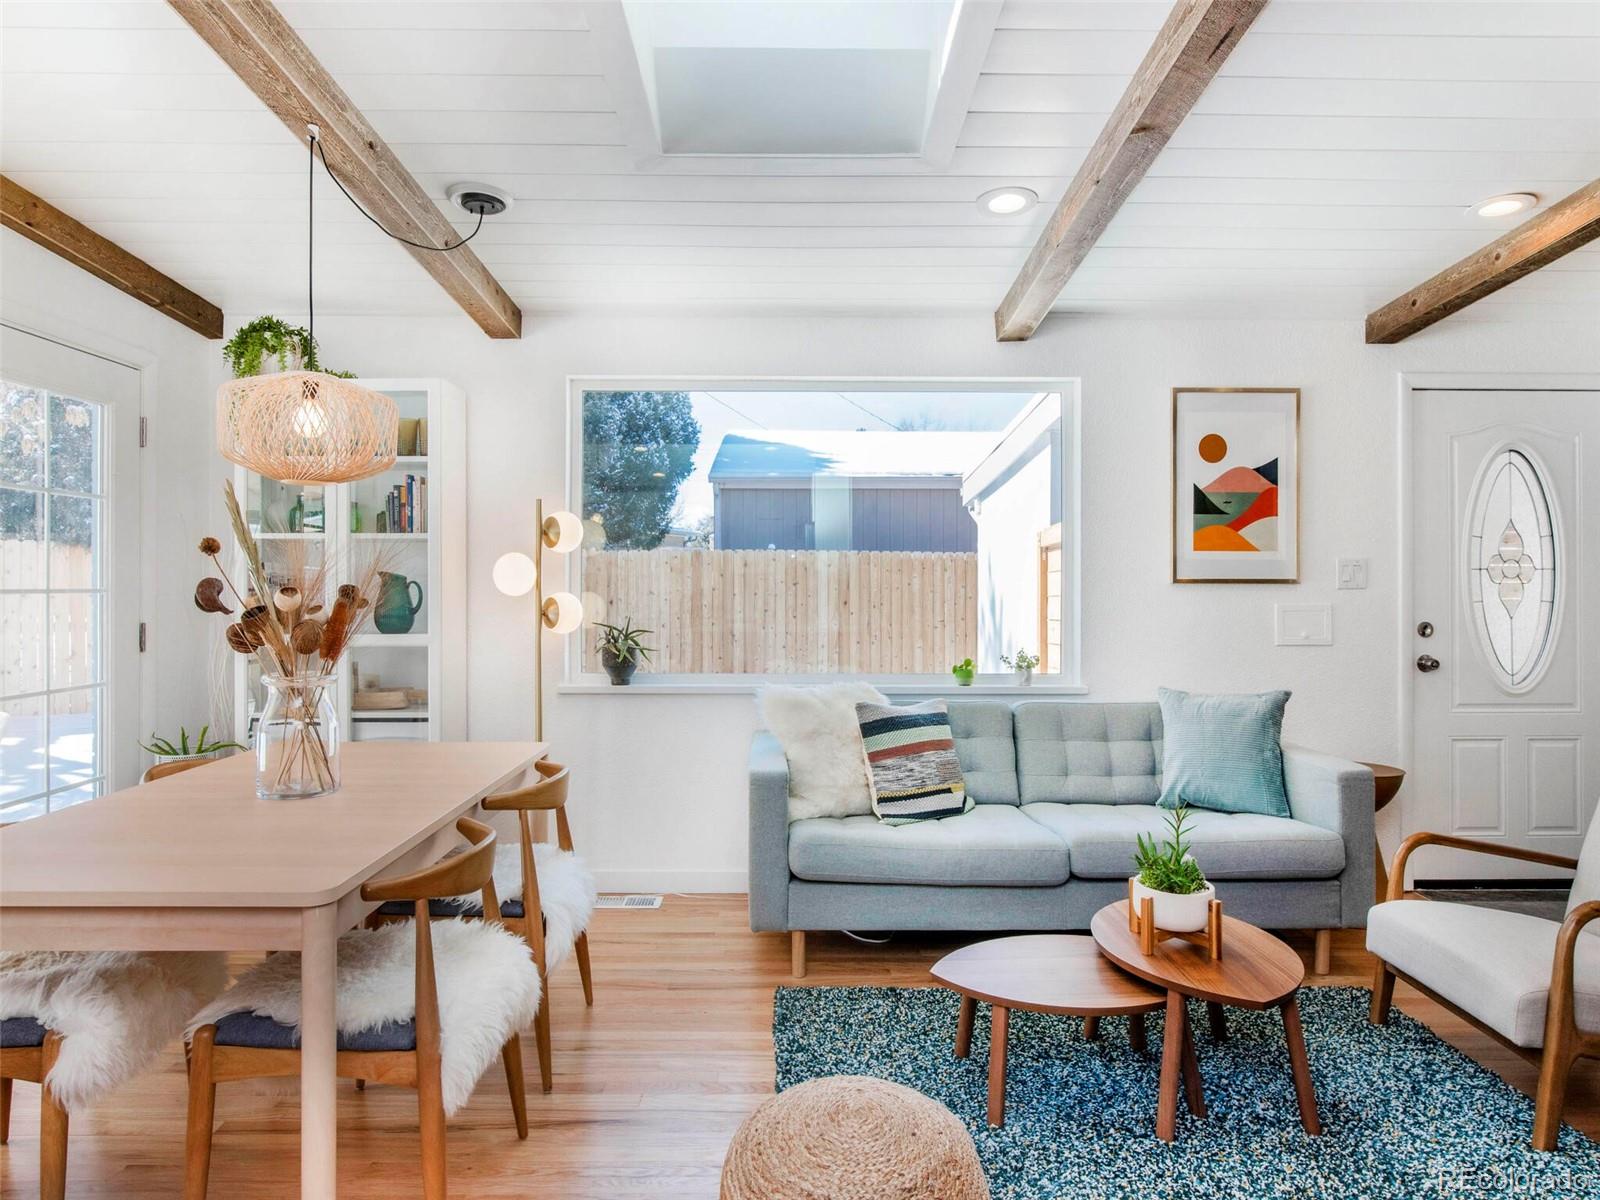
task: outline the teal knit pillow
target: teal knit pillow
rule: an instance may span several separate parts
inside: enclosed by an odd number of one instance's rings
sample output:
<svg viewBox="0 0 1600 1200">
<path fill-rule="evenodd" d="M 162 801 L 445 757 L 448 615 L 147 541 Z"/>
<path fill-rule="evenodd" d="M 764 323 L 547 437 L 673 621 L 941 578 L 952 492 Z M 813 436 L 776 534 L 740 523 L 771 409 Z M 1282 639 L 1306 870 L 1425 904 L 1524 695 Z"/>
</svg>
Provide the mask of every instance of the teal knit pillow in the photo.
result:
<svg viewBox="0 0 1600 1200">
<path fill-rule="evenodd" d="M 1201 695 L 1161 688 L 1158 693 L 1163 723 L 1163 790 L 1158 802 L 1164 809 L 1186 806 L 1217 811 L 1290 817 L 1291 813 L 1286 793 L 1280 737 L 1288 691 L 1233 695 Z"/>
</svg>

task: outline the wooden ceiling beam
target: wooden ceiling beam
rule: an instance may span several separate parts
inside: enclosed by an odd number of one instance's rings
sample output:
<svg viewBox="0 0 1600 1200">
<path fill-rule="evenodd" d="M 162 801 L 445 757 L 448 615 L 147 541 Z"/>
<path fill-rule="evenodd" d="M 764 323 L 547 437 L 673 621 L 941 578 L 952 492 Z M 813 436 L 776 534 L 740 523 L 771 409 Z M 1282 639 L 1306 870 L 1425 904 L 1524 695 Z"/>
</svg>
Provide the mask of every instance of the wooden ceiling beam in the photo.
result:
<svg viewBox="0 0 1600 1200">
<path fill-rule="evenodd" d="M 332 78 L 270 0 L 169 0 L 170 5 L 303 144 L 309 123 L 319 126 L 321 146 L 330 168 L 356 200 L 390 232 L 415 242 L 442 247 L 457 242 L 460 235 L 355 105 Z M 405 246 L 407 250 L 491 338 L 520 338 L 522 315 L 515 303 L 469 246 L 447 252 Z"/>
<path fill-rule="evenodd" d="M 1166 21 L 995 314 L 996 336 L 1001 341 L 1025 340 L 1035 331 L 1067 282 L 1263 8 L 1268 0 L 1179 0 Z"/>
<path fill-rule="evenodd" d="M 1600 180 L 1595 180 L 1478 250 L 1369 314 L 1366 320 L 1366 344 L 1394 344 L 1600 237 Z"/>
<path fill-rule="evenodd" d="M 18 233 L 207 338 L 220 339 L 223 335 L 223 310 L 15 182 L 0 175 L 0 224 Z"/>
</svg>

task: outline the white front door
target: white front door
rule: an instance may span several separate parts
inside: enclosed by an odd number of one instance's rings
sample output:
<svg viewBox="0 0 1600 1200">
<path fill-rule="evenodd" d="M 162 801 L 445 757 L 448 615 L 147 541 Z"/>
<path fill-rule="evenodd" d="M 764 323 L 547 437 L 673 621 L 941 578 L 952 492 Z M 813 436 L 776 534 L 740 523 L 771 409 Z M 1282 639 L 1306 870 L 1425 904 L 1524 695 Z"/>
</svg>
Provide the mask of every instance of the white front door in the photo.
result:
<svg viewBox="0 0 1600 1200">
<path fill-rule="evenodd" d="M 1600 398 L 1600 390 L 1413 390 L 1413 605 L 1410 638 L 1413 679 L 1413 770 L 1402 791 L 1406 831 L 1431 830 L 1576 856 L 1600 789 Z M 1560 874 L 1527 863 L 1430 848 L 1413 857 L 1412 879 L 1528 878 Z"/>
<path fill-rule="evenodd" d="M 0 823 L 38 816 L 136 781 L 140 759 L 138 630 L 140 585 L 139 371 L 9 326 L 0 326 Z"/>
</svg>

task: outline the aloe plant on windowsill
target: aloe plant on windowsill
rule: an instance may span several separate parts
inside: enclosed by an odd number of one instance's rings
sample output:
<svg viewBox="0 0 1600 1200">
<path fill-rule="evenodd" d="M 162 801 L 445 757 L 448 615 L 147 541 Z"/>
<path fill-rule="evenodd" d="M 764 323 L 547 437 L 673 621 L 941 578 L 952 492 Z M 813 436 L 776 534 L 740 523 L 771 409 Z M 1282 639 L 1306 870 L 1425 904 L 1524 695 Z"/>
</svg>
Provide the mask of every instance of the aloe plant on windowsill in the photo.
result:
<svg viewBox="0 0 1600 1200">
<path fill-rule="evenodd" d="M 597 646 L 601 663 L 614 686 L 627 686 L 641 661 L 648 661 L 654 649 L 645 645 L 643 638 L 654 631 L 631 626 L 631 619 L 625 618 L 621 626 L 596 621 L 595 626 L 598 631 Z"/>
<path fill-rule="evenodd" d="M 1158 929 L 1173 932 L 1194 932 L 1207 928 L 1210 901 L 1215 897 L 1215 891 L 1190 853 L 1185 826 L 1190 811 L 1181 806 L 1167 813 L 1168 835 L 1162 842 L 1142 834 L 1138 836 L 1134 862 L 1138 872 L 1131 878 L 1132 902 L 1138 909 L 1146 896 L 1152 897 L 1154 922 Z"/>
</svg>

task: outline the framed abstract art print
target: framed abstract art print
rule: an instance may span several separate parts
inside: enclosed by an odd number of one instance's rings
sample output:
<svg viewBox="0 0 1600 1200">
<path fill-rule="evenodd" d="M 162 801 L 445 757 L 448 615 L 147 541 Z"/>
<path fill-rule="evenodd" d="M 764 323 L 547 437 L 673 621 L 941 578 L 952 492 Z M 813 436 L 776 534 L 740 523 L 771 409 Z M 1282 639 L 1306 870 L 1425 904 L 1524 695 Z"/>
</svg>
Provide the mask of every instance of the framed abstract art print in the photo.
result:
<svg viewBox="0 0 1600 1200">
<path fill-rule="evenodd" d="M 1299 496 L 1298 454 L 1299 388 L 1173 388 L 1173 582 L 1291 583 L 1298 582 Z"/>
</svg>

